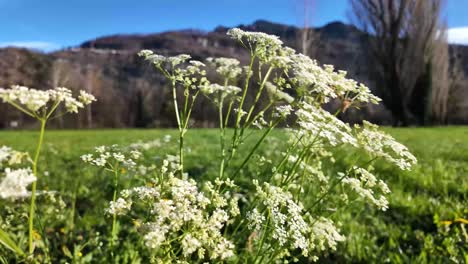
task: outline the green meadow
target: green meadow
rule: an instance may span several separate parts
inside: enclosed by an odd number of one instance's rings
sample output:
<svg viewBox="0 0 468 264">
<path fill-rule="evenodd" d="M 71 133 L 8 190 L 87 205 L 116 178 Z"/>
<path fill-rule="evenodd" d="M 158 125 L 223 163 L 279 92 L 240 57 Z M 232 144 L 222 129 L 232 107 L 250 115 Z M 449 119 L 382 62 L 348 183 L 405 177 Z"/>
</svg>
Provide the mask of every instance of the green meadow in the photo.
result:
<svg viewBox="0 0 468 264">
<path fill-rule="evenodd" d="M 429 128 L 385 128 L 384 130 L 406 145 L 418 159 L 418 164 L 410 171 L 401 171 L 391 165 L 380 163 L 375 164 L 375 174 L 386 181 L 392 192 L 389 196 L 389 209 L 383 212 L 362 204 L 348 207 L 345 212 L 335 212 L 330 207 L 330 216 L 338 222 L 342 231 L 347 237 L 346 241 L 341 243 L 337 251 L 325 255 L 318 261 L 334 263 L 458 263 L 468 262 L 468 239 L 466 229 L 468 214 L 468 127 Z M 65 205 L 60 213 L 72 217 L 49 219 L 55 210 L 53 203 L 49 208 L 38 212 L 39 220 L 55 223 L 38 231 L 50 248 L 57 248 L 65 261 L 69 258 L 78 263 L 76 256 L 86 257 L 87 248 L 93 243 L 98 243 L 97 238 L 86 241 L 80 241 L 108 228 L 102 216 L 112 191 L 110 178 L 104 173 L 89 170 L 80 159 L 81 155 L 92 152 L 95 146 L 117 144 L 123 146 L 140 141 L 162 140 L 167 135 L 173 136 L 169 142 L 153 146 L 146 157 L 148 164 L 161 160 L 165 154 L 177 154 L 177 130 L 118 130 L 47 131 L 40 169 L 42 177 L 38 189 L 57 191 L 62 194 Z M 219 145 L 218 130 L 194 129 L 187 134 L 187 172 L 195 178 L 215 174 Z M 34 151 L 38 133 L 33 131 L 1 131 L 0 136 L 0 146 L 6 145 L 21 151 Z M 346 164 L 362 153 L 335 149 L 343 154 L 332 164 L 328 164 L 327 173 L 337 173 Z M 280 149 L 287 136 L 279 129 L 274 133 L 275 139 L 258 152 L 267 155 Z M 137 177 L 123 179 L 123 186 L 133 186 L 145 182 Z M 248 171 L 255 171 L 256 164 L 249 164 L 241 177 L 256 177 Z M 16 221 L 20 229 L 24 228 L 25 218 Z M 132 253 L 128 250 L 128 259 Z"/>
</svg>

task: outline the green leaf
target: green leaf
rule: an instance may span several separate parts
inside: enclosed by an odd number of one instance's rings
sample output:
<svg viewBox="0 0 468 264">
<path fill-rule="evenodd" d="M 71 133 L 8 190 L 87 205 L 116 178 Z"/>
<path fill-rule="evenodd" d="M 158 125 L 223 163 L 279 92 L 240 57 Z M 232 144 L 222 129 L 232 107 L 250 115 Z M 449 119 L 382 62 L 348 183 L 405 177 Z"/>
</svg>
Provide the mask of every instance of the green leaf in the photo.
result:
<svg viewBox="0 0 468 264">
<path fill-rule="evenodd" d="M 1 229 L 0 230 L 0 243 L 4 245 L 7 248 L 15 252 L 19 255 L 25 255 L 25 254 L 21 248 L 14 242 L 6 232 Z"/>
<path fill-rule="evenodd" d="M 65 255 L 66 256 L 70 258 L 71 259 L 73 259 L 73 257 L 69 249 L 64 245 L 62 245 L 62 251 Z"/>
</svg>

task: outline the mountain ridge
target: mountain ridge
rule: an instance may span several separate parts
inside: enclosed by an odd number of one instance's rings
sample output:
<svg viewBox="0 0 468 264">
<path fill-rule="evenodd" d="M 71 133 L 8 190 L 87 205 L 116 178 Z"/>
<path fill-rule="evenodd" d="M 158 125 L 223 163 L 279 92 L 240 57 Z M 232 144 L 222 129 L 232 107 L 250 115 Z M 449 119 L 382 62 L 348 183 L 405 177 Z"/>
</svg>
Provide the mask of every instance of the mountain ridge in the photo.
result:
<svg viewBox="0 0 468 264">
<path fill-rule="evenodd" d="M 142 49 L 151 49 L 163 55 L 176 55 L 182 53 L 190 54 L 194 59 L 203 60 L 209 57 L 236 57 L 244 64 L 248 62 L 249 54 L 225 34 L 229 27 L 218 26 L 211 31 L 203 31 L 192 29 L 168 31 L 150 34 L 115 34 L 86 41 L 74 47 L 46 53 L 14 48 L 0 49 L 0 87 L 6 87 L 13 84 L 20 84 L 33 87 L 51 88 L 55 86 L 65 86 L 75 89 L 85 88 L 97 95 L 100 102 L 93 110 L 93 115 L 101 127 L 140 126 L 173 126 L 167 89 L 164 78 L 135 54 Z M 314 29 L 317 40 L 314 45 L 316 59 L 322 64 L 332 64 L 338 69 L 348 71 L 350 77 L 367 85 L 376 92 L 375 86 L 369 78 L 369 65 L 362 39 L 366 35 L 354 26 L 336 21 Z M 300 31 L 298 27 L 262 20 L 258 20 L 251 24 L 237 26 L 242 29 L 252 31 L 259 31 L 279 36 L 286 45 L 298 50 Z M 364 118 L 383 124 L 390 124 L 391 115 L 381 105 L 376 107 L 367 107 L 361 112 L 350 113 L 346 118 L 351 122 L 358 122 Z M 213 126 L 216 121 L 210 119 L 209 108 L 205 107 L 201 101 L 194 118 L 202 123 L 199 127 Z M 465 67 L 464 71 L 468 74 L 468 46 L 451 46 L 450 50 Z M 0 117 L 0 127 L 8 127 L 8 120 L 17 117 L 0 104 L 0 112 L 8 113 Z M 137 116 L 132 111 L 141 107 L 138 102 L 143 101 L 147 117 Z M 461 119 L 457 116 L 453 122 L 468 122 L 467 117 L 462 115 Z M 105 117 L 109 114 L 116 115 L 115 119 Z M 81 122 L 85 123 L 85 118 L 80 116 Z"/>
</svg>

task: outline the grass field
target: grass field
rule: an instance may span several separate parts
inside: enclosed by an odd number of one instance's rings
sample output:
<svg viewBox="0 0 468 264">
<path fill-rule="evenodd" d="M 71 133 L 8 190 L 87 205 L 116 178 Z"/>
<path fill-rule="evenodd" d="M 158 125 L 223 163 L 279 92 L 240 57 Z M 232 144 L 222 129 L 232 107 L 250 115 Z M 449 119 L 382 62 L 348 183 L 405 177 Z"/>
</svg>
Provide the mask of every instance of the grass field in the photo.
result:
<svg viewBox="0 0 468 264">
<path fill-rule="evenodd" d="M 323 262 L 386 263 L 408 263 L 468 261 L 467 237 L 464 225 L 468 216 L 468 127 L 450 127 L 446 128 L 432 128 L 384 129 L 408 147 L 418 159 L 418 163 L 411 172 L 402 172 L 388 165 L 376 164 L 376 174 L 387 182 L 392 192 L 389 197 L 390 207 L 385 213 L 366 206 L 353 207 L 345 213 L 335 214 L 335 218 L 342 223 L 343 233 L 349 236 L 336 252 L 322 258 Z M 76 214 L 73 218 L 74 235 L 87 236 L 79 230 L 98 230 L 106 228 L 101 219 L 103 209 L 107 204 L 110 191 L 108 178 L 101 174 L 97 175 L 84 168 L 78 156 L 92 151 L 95 146 L 115 144 L 125 145 L 140 140 L 145 141 L 163 138 L 166 134 L 173 135 L 171 143 L 154 149 L 149 159 L 160 159 L 164 153 L 176 153 L 176 130 L 91 130 L 89 131 L 47 131 L 45 140 L 44 161 L 40 171 L 46 174 L 39 188 L 58 191 L 65 194 L 65 202 L 76 204 Z M 213 166 L 213 155 L 217 155 L 218 145 L 217 131 L 203 129 L 190 131 L 187 139 L 188 155 L 188 172 L 195 177 L 209 173 Z M 0 135 L 0 146 L 7 145 L 21 151 L 32 151 L 35 147 L 37 133 L 28 131 L 2 131 Z M 59 238 L 68 231 L 58 231 L 60 224 L 45 231 L 51 236 L 58 236 L 50 247 L 60 248 L 60 243 L 70 244 L 70 238 Z M 360 153 L 344 154 L 328 171 L 337 171 L 341 164 L 349 162 L 353 156 Z M 280 130 L 274 135 L 280 143 L 284 136 Z M 140 181 L 137 179 L 127 179 L 127 186 Z"/>
</svg>

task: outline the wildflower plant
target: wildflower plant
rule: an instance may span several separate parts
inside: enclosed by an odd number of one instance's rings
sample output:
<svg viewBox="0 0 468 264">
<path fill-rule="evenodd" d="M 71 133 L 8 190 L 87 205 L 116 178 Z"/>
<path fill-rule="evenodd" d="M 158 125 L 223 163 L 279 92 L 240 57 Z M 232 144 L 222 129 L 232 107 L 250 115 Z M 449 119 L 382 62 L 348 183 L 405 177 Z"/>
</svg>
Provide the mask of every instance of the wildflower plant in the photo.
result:
<svg viewBox="0 0 468 264">
<path fill-rule="evenodd" d="M 209 58 L 203 62 L 191 59 L 190 55 L 163 56 L 146 49 L 138 53 L 168 80 L 171 86 L 174 115 L 178 130 L 178 140 L 176 149 L 168 151 L 170 138 L 145 142 L 141 141 L 125 146 L 98 146 L 93 153 L 82 155 L 81 161 L 112 176 L 112 194 L 102 214 L 112 217 L 112 226 L 104 229 L 108 239 L 89 238 L 100 243 L 93 253 L 87 255 L 103 262 L 124 263 L 258 263 L 302 261 L 316 261 L 322 256 L 337 249 L 339 243 L 346 239 L 334 214 L 355 201 L 385 211 L 389 206 L 386 196 L 391 190 L 373 169 L 373 163 L 381 159 L 403 170 L 409 170 L 417 161 L 408 149 L 368 122 L 353 127 L 337 118 L 340 113 L 380 101 L 366 86 L 346 77 L 346 72 L 335 70 L 333 66 L 324 65 L 285 46 L 278 37 L 258 32 L 247 32 L 236 28 L 228 31 L 228 35 L 246 49 L 250 57 L 246 65 L 233 58 Z M 0 183 L 1 197 L 14 192 L 19 197 L 31 197 L 29 224 L 29 254 L 35 252 L 32 243 L 35 189 L 38 178 L 37 165 L 47 120 L 53 119 L 55 110 L 62 102 L 68 112 L 76 112 L 95 98 L 83 92 L 76 100 L 67 89 L 59 88 L 48 91 L 40 91 L 17 86 L 10 89 L 0 89 L 0 98 L 41 122 L 41 132 L 36 154 L 32 160 L 32 169 L 11 167 L 15 160 L 28 158 L 7 148 L 0 148 L 0 172 L 6 176 Z M 193 107 L 202 95 L 212 103 L 218 117 L 219 133 L 219 149 L 216 160 L 210 162 L 216 169 L 192 170 L 189 159 L 198 153 L 186 153 L 186 144 Z M 338 149 L 347 151 L 360 150 L 367 154 L 353 156 L 354 161 L 346 167 L 337 167 L 337 171 L 327 169 L 325 164 L 335 164 Z M 61 249 L 74 262 L 85 246 L 75 246 L 73 255 L 67 246 Z M 324 111 L 323 104 L 337 100 L 340 106 L 332 112 Z M 287 127 L 280 132 L 286 136 L 280 140 L 271 135 L 280 126 Z M 164 154 L 156 157 L 150 156 L 147 151 L 164 149 Z M 9 238 L 1 241 L 14 250 L 15 246 Z M 132 177 L 121 177 L 129 171 Z M 26 187 L 32 183 L 31 193 Z"/>
<path fill-rule="evenodd" d="M 38 141 L 32 164 L 32 170 L 26 169 L 13 171 L 9 169 L 5 169 L 6 176 L 1 186 L 6 188 L 5 185 L 18 184 L 18 188 L 9 190 L 11 191 L 15 190 L 18 196 L 30 196 L 31 200 L 29 209 L 28 226 L 29 233 L 28 244 L 28 252 L 30 256 L 34 253 L 34 241 L 33 237 L 34 229 L 34 219 L 36 204 L 36 188 L 37 182 L 40 178 L 38 172 L 38 164 L 44 137 L 47 122 L 64 114 L 57 114 L 56 110 L 60 105 L 64 105 L 67 113 L 78 113 L 78 111 L 96 100 L 94 96 L 82 90 L 77 97 L 73 96 L 71 90 L 63 87 L 47 90 L 39 90 L 17 85 L 15 85 L 8 89 L 0 88 L 0 98 L 4 102 L 14 107 L 23 113 L 39 121 L 40 123 L 40 132 Z M 32 188 L 30 195 L 25 189 L 28 184 L 32 184 Z M 15 196 L 13 194 L 8 196 Z"/>
<path fill-rule="evenodd" d="M 166 57 L 144 49 L 139 54 L 163 74 L 172 85 L 174 108 L 179 130 L 179 150 L 177 159 L 164 160 L 149 186 L 136 187 L 122 191 L 119 198 L 110 203 L 109 210 L 123 217 L 132 217 L 138 224 L 137 228 L 153 260 L 161 263 L 218 261 L 252 263 L 267 263 L 272 261 L 308 259 L 315 261 L 325 252 L 336 250 L 338 243 L 345 240 L 328 209 L 327 199 L 334 195 L 342 196 L 342 203 L 335 204 L 331 211 L 337 211 L 352 201 L 364 201 L 384 211 L 389 207 L 385 195 L 390 192 L 385 182 L 372 173 L 372 163 L 380 157 L 405 170 L 416 163 L 415 157 L 402 145 L 370 123 L 354 127 L 338 119 L 337 115 L 350 109 L 381 102 L 366 86 L 346 77 L 346 71 L 336 71 L 332 65 L 319 66 L 318 62 L 285 46 L 278 37 L 256 32 L 246 32 L 240 29 L 230 29 L 228 34 L 249 52 L 250 60 L 246 67 L 234 58 L 208 58 L 205 63 L 190 60 L 190 55 Z M 200 93 L 211 101 L 218 113 L 220 141 L 218 174 L 192 179 L 184 165 L 184 137 L 190 127 L 188 121 L 194 103 Z M 360 156 L 344 171 L 331 176 L 323 167 L 324 162 L 334 163 L 334 149 L 341 148 L 363 149 L 370 156 Z M 261 156 L 259 152 L 275 128 L 281 124 L 289 126 L 287 148 L 278 155 Z M 246 169 L 260 155 L 257 165 L 264 164 L 268 176 L 257 173 L 245 175 Z M 338 100 L 341 106 L 333 113 L 326 112 L 321 106 L 333 100 Z M 214 78 L 207 78 L 206 70 L 216 73 Z M 234 130 L 227 137 L 226 129 L 231 124 Z M 238 156 L 240 148 L 246 155 Z M 144 218 L 140 212 L 150 212 Z M 253 138 L 254 143 L 244 144 Z M 181 95 L 183 104 L 179 105 Z"/>
<path fill-rule="evenodd" d="M 120 149 L 118 145 L 113 145 L 111 146 L 100 146 L 95 148 L 95 153 L 91 154 L 86 154 L 81 156 L 82 161 L 91 165 L 102 168 L 113 176 L 113 198 L 107 211 L 108 214 L 112 215 L 112 224 L 110 238 L 110 242 L 111 248 L 113 248 L 117 234 L 117 215 L 121 213 L 123 209 L 130 206 L 123 200 L 121 198 L 117 199 L 117 194 L 119 186 L 119 180 L 120 176 L 129 170 L 134 170 L 136 167 L 136 162 L 142 155 L 142 153 L 136 150 L 132 150 L 127 153 Z"/>
</svg>

